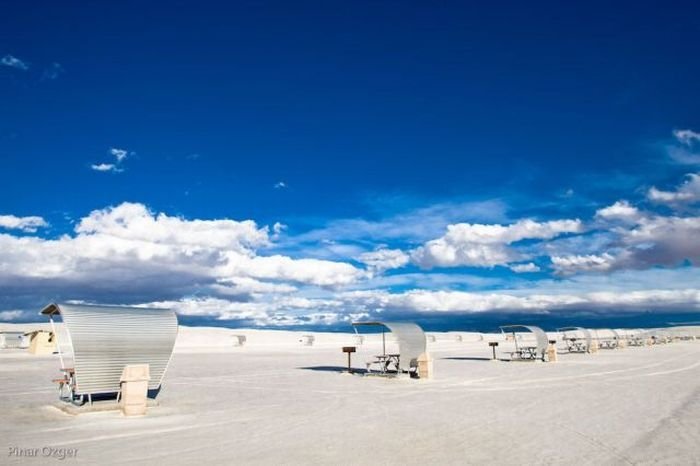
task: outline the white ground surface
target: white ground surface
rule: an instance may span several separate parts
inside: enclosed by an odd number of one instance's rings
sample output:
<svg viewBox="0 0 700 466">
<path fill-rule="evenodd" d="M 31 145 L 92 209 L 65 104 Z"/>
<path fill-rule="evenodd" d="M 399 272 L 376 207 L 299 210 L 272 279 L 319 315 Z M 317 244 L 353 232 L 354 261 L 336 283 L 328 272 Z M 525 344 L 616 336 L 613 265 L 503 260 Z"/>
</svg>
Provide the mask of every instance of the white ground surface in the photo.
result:
<svg viewBox="0 0 700 466">
<path fill-rule="evenodd" d="M 77 457 L 64 459 L 63 464 L 423 464 L 700 464 L 700 341 L 601 352 L 595 355 L 560 355 L 558 363 L 489 362 L 490 348 L 475 335 L 463 334 L 463 342 L 457 342 L 454 334 L 436 334 L 437 341 L 428 345 L 434 359 L 435 377 L 431 380 L 389 379 L 339 373 L 346 360 L 339 346 L 356 344 L 354 335 L 316 334 L 315 346 L 303 347 L 299 341 L 303 333 L 182 328 L 159 402 L 144 418 L 124 418 L 117 412 L 89 413 L 71 417 L 51 407 L 58 395 L 50 380 L 59 374 L 57 356 L 38 357 L 14 350 L 0 350 L 0 464 L 54 464 L 60 460 L 41 457 L 41 447 L 77 448 Z M 377 335 L 366 339 L 352 361 L 357 369 L 381 348 Z M 39 458 L 8 456 L 10 448 L 39 449 Z M 230 347 L 233 334 L 246 334 L 248 341 L 244 347 Z"/>
</svg>

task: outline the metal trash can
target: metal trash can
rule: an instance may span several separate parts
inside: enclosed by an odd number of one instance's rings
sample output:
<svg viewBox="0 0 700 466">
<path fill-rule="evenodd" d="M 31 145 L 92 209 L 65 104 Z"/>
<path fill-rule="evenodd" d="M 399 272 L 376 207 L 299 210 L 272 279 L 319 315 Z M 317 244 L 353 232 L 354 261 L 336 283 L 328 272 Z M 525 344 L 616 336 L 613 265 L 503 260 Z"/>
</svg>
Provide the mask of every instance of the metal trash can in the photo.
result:
<svg viewBox="0 0 700 466">
<path fill-rule="evenodd" d="M 558 357 L 557 352 L 556 344 L 556 340 L 549 340 L 547 350 L 547 358 L 548 362 L 557 362 Z"/>
<path fill-rule="evenodd" d="M 417 359 L 418 368 L 417 372 L 420 379 L 429 379 L 433 377 L 433 359 L 431 358 L 429 353 L 422 353 Z"/>
<path fill-rule="evenodd" d="M 599 345 L 597 340 L 591 340 L 591 343 L 588 352 L 591 353 L 597 353 L 599 349 Z"/>
<path fill-rule="evenodd" d="M 129 416 L 146 414 L 148 386 L 150 378 L 150 370 L 148 364 L 140 364 L 136 365 L 128 365 L 124 367 L 120 380 L 120 406 L 124 415 Z"/>
</svg>

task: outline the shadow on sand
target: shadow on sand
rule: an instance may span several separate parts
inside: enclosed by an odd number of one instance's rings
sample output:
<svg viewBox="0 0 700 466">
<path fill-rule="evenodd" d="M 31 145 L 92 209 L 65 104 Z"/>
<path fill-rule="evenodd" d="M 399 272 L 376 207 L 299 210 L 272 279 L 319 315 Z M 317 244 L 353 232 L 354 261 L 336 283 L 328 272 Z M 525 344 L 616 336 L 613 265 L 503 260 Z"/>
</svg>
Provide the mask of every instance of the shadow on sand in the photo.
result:
<svg viewBox="0 0 700 466">
<path fill-rule="evenodd" d="M 297 368 L 303 370 L 308 370 L 326 372 L 347 372 L 347 366 L 314 366 L 310 367 L 303 367 Z M 353 368 L 352 370 L 353 374 L 366 374 L 368 370 L 359 368 Z"/>
<path fill-rule="evenodd" d="M 489 361 L 493 358 L 483 357 L 448 357 L 444 358 L 440 358 L 443 360 L 449 360 L 468 361 Z"/>
</svg>

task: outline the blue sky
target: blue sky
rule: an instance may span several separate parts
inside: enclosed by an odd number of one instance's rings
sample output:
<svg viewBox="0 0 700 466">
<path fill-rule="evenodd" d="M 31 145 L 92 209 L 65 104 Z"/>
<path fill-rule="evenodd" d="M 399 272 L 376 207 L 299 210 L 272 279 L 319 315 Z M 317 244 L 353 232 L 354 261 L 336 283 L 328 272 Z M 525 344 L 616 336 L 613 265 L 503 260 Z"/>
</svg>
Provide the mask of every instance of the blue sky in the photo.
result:
<svg viewBox="0 0 700 466">
<path fill-rule="evenodd" d="M 180 313 L 262 325 L 339 322 L 380 313 L 456 316 L 476 312 L 697 311 L 700 304 L 697 236 L 700 232 L 700 127 L 697 46 L 700 7 L 693 3 L 498 4 L 422 3 L 249 2 L 226 6 L 203 2 L 168 4 L 125 2 L 118 5 L 44 4 L 38 16 L 36 6 L 11 5 L 0 19 L 0 313 L 3 320 L 24 319 L 49 299 L 174 306 Z"/>
</svg>

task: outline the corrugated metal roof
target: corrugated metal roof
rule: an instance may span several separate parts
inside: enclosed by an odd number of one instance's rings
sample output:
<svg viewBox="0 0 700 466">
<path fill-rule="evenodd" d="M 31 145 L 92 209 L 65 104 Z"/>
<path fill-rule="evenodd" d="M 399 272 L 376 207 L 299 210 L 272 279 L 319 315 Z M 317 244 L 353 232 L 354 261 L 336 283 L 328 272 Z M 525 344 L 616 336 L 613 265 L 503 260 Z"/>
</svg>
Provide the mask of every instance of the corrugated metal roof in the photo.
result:
<svg viewBox="0 0 700 466">
<path fill-rule="evenodd" d="M 172 354 L 178 328 L 177 318 L 173 310 L 129 307 L 76 305 L 70 304 L 54 305 L 46 307 L 41 313 L 51 315 L 60 314 L 68 331 L 72 345 L 77 395 L 105 393 L 113 393 L 119 391 L 120 377 L 123 369 L 126 365 L 137 364 L 149 364 L 151 378 L 148 389 L 156 389 L 160 387 Z"/>
<path fill-rule="evenodd" d="M 591 331 L 587 329 L 582 327 L 564 327 L 556 330 L 561 333 L 562 333 L 564 338 L 568 338 L 572 334 L 575 336 L 577 336 L 575 332 L 580 332 L 583 336 L 586 342 L 586 346 L 587 350 L 590 350 L 592 343 L 592 336 Z"/>
<path fill-rule="evenodd" d="M 530 332 L 534 334 L 536 341 L 536 351 L 539 356 L 544 357 L 547 350 L 549 340 L 547 334 L 541 328 L 536 326 L 522 325 L 507 325 L 499 327 L 503 332 L 507 331 L 516 333 L 515 332 L 516 329 L 521 328 L 529 330 Z M 517 345 L 517 339 L 516 341 L 516 347 Z"/>
<path fill-rule="evenodd" d="M 373 321 L 371 322 L 356 322 L 351 324 L 354 326 L 383 326 L 389 329 L 396 338 L 399 346 L 400 360 L 401 369 L 408 370 L 417 364 L 417 360 L 421 355 L 427 351 L 427 345 L 426 336 L 421 327 L 414 323 L 408 322 L 385 322 Z"/>
</svg>

